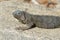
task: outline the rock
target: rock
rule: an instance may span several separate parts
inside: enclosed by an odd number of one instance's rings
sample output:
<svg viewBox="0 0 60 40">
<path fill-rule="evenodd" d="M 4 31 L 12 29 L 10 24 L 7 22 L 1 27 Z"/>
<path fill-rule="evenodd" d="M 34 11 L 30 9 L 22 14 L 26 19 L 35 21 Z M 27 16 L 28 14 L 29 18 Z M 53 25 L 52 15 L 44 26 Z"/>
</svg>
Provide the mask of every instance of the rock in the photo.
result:
<svg viewBox="0 0 60 40">
<path fill-rule="evenodd" d="M 43 9 L 44 7 L 42 9 L 39 9 L 38 6 L 36 6 L 34 7 L 34 5 L 32 6 L 32 5 L 29 5 L 27 3 L 25 4 L 25 3 L 17 3 L 18 2 L 4 1 L 4 2 L 0 2 L 0 40 L 60 40 L 60 34 L 59 33 L 60 33 L 60 28 L 56 28 L 56 29 L 42 29 L 42 28 L 33 28 L 33 29 L 29 29 L 29 30 L 21 31 L 21 30 L 17 30 L 14 28 L 18 27 L 23 24 L 19 23 L 18 20 L 13 17 L 12 12 L 18 9 L 20 9 L 20 10 L 25 10 L 25 8 L 28 8 L 27 12 L 34 14 L 34 15 L 54 15 L 54 16 L 60 16 L 60 12 L 59 12 L 59 9 L 57 9 L 55 8 L 56 10 L 53 9 L 51 10 L 49 9 L 46 10 L 46 9 Z M 58 7 L 58 8 L 60 8 Z M 32 9 L 32 8 L 34 8 Z M 44 10 L 42 11 L 42 10 Z M 53 11 L 52 10 L 53 10 Z"/>
</svg>

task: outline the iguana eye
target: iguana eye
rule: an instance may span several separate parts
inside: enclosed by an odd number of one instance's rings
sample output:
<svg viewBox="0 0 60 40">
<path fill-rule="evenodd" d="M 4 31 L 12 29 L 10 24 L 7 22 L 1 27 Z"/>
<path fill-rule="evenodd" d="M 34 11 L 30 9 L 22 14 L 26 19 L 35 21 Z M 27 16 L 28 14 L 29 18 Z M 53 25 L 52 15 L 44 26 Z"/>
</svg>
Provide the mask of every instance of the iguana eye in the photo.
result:
<svg viewBox="0 0 60 40">
<path fill-rule="evenodd" d="M 19 12 L 18 14 L 20 14 Z"/>
</svg>

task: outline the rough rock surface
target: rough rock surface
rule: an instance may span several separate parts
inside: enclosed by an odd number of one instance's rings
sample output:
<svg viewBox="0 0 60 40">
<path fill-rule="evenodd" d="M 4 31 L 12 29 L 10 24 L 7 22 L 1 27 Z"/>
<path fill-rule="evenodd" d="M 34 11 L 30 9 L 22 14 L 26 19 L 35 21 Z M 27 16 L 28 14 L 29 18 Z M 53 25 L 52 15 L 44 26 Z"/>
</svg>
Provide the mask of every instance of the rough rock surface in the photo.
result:
<svg viewBox="0 0 60 40">
<path fill-rule="evenodd" d="M 53 9 L 49 9 L 42 7 L 44 6 L 39 7 L 34 5 L 33 6 L 26 3 L 22 3 L 9 1 L 2 1 L 4 2 L 0 2 L 0 40 L 60 40 L 60 28 L 53 29 L 49 29 L 35 28 L 23 31 L 19 30 L 17 30 L 14 28 L 21 26 L 19 25 L 23 25 L 17 21 L 12 15 L 12 12 L 18 9 L 22 10 L 26 10 L 24 9 L 27 8 L 29 9 L 27 11 L 35 15 L 49 15 L 60 16 L 60 11 L 59 7 L 60 7 L 58 4 L 57 7 Z M 42 12 L 42 10 L 43 10 L 43 11 Z"/>
</svg>

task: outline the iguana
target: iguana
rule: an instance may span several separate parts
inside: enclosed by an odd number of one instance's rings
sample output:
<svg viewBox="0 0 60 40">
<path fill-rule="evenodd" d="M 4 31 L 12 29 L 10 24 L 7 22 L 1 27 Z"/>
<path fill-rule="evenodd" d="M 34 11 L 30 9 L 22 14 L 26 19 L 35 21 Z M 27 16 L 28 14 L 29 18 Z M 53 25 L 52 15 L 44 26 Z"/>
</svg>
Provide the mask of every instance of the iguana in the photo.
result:
<svg viewBox="0 0 60 40">
<path fill-rule="evenodd" d="M 59 25 L 60 27 L 60 17 L 56 16 L 52 16 L 42 15 L 33 15 L 25 11 L 17 10 L 13 12 L 13 14 L 14 18 L 15 18 L 20 22 L 23 24 L 28 25 L 25 27 L 19 27 L 18 29 L 26 30 L 32 28 L 33 27 L 46 28 L 46 29 L 57 28 Z"/>
</svg>

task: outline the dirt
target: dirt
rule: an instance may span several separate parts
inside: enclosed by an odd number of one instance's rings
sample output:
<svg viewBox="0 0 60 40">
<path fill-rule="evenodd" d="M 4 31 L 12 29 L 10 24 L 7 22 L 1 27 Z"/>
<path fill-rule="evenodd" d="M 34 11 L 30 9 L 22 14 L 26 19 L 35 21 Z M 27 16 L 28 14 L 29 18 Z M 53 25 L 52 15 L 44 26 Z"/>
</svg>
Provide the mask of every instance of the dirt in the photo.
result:
<svg viewBox="0 0 60 40">
<path fill-rule="evenodd" d="M 0 4 L 0 40 L 60 40 L 60 34 L 59 34 L 60 32 L 60 28 L 52 29 L 48 29 L 36 28 L 38 27 L 35 28 L 23 31 L 21 30 L 16 30 L 15 28 L 20 26 L 24 26 L 22 24 L 18 22 L 18 20 L 13 17 L 12 12 L 19 9 L 20 10 L 26 10 L 26 7 L 28 9 L 27 12 L 28 12 L 35 15 L 47 15 L 60 16 L 60 11 L 59 7 L 60 9 L 59 3 L 58 1 L 58 5 L 54 8 L 47 8 L 43 5 L 38 6 L 38 5 L 31 4 L 20 2 L 14 1 L 8 0 L 10 1 L 1 1 Z"/>
</svg>

